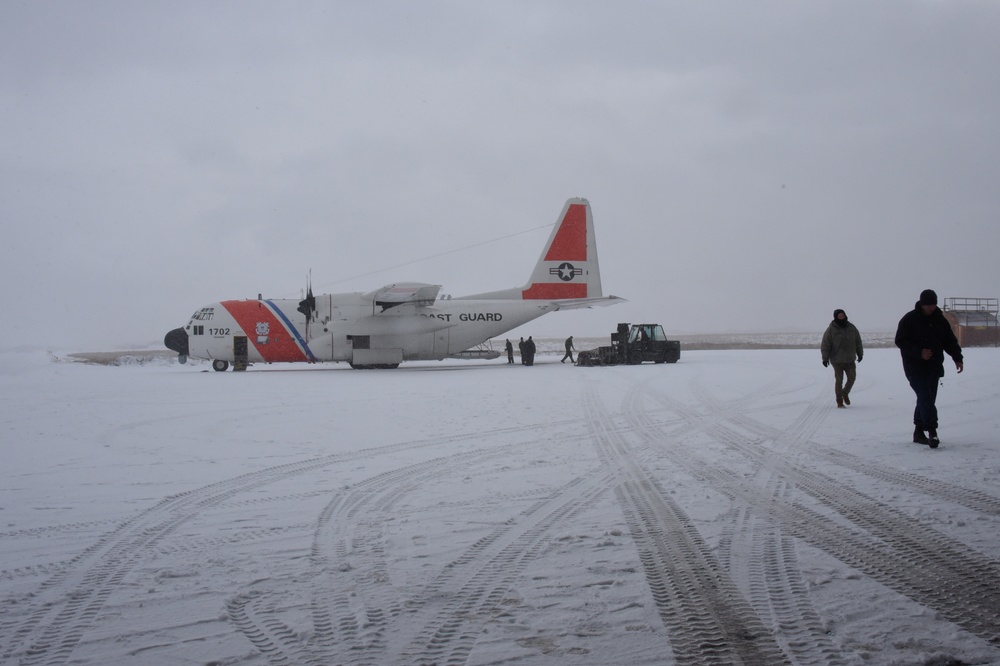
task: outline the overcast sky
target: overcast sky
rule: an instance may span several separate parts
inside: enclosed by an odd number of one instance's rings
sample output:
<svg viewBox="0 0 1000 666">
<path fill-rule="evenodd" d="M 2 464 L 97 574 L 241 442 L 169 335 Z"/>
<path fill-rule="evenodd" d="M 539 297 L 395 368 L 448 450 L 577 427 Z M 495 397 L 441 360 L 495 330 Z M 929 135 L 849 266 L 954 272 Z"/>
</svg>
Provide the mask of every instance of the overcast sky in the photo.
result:
<svg viewBox="0 0 1000 666">
<path fill-rule="evenodd" d="M 844 308 L 862 331 L 890 331 L 926 287 L 943 297 L 1000 297 L 1000 2 L 731 2 L 50 2 L 1 0 L 0 10 L 0 270 L 5 348 L 23 345 L 100 349 L 156 343 L 207 302 L 234 298 L 299 297 L 310 269 L 317 291 L 367 291 L 398 280 L 436 283 L 454 296 L 523 285 L 567 197 L 586 196 L 593 206 L 605 292 L 630 299 L 616 308 L 549 315 L 522 329 L 536 335 L 606 335 L 617 321 L 657 321 L 674 333 L 817 331 L 817 343 L 835 308 Z"/>
</svg>

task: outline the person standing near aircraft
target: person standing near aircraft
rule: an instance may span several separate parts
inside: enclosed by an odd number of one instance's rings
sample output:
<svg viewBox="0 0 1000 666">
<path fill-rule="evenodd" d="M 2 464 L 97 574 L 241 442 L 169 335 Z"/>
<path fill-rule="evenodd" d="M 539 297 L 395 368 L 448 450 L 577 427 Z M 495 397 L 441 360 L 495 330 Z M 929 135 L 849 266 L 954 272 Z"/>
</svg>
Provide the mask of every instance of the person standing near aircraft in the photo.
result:
<svg viewBox="0 0 1000 666">
<path fill-rule="evenodd" d="M 520 361 L 522 365 L 526 365 L 526 354 L 525 341 L 522 335 L 518 344 Z"/>
<path fill-rule="evenodd" d="M 833 364 L 835 375 L 835 396 L 838 408 L 843 408 L 850 403 L 849 394 L 856 380 L 856 368 L 855 359 L 859 364 L 863 357 L 863 346 L 859 330 L 848 320 L 845 310 L 835 309 L 833 319 L 824 333 L 821 344 L 822 363 L 825 368 Z M 848 381 L 844 384 L 845 373 Z"/>
<path fill-rule="evenodd" d="M 508 339 L 506 339 L 505 346 L 505 350 L 507 354 L 508 364 L 514 364 L 513 353 L 513 347 L 511 341 Z"/>
<path fill-rule="evenodd" d="M 895 344 L 900 350 L 905 375 L 916 396 L 916 403 L 913 419 L 914 424 L 913 443 L 928 444 L 933 449 L 939 445 L 936 397 L 940 378 L 944 376 L 944 353 L 947 352 L 954 361 L 958 374 L 964 371 L 964 361 L 961 348 L 950 325 L 937 305 L 937 295 L 933 290 L 927 289 L 922 292 L 914 308 L 900 319 L 895 337 Z"/>
<path fill-rule="evenodd" d="M 530 335 L 528 339 L 524 344 L 524 350 L 526 359 L 524 364 L 532 367 L 536 350 L 536 345 Z"/>
<path fill-rule="evenodd" d="M 575 362 L 572 353 L 572 351 L 576 349 L 573 345 L 573 337 L 571 336 L 566 339 L 565 344 L 565 353 L 563 357 L 560 362 L 563 363 L 568 357 L 572 364 Z"/>
</svg>

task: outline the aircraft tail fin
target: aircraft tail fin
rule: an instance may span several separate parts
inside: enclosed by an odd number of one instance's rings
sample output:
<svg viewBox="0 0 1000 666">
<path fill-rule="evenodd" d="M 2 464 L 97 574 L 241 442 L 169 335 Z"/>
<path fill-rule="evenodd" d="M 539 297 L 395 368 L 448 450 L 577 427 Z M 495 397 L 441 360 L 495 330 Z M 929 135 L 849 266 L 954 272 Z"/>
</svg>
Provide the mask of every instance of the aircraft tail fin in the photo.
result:
<svg viewBox="0 0 1000 666">
<path fill-rule="evenodd" d="M 549 300 L 601 298 L 602 290 L 592 214 L 589 200 L 582 198 L 571 198 L 566 202 L 557 222 L 527 283 L 521 290 L 521 297 L 525 300 Z"/>
<path fill-rule="evenodd" d="M 604 299 L 602 289 L 592 215 L 589 201 L 584 198 L 572 198 L 567 200 L 527 283 L 522 287 L 461 297 L 465 299 L 533 300 L 565 303 L 565 307 L 589 307 Z M 608 297 L 612 300 L 621 301 L 616 297 Z"/>
</svg>

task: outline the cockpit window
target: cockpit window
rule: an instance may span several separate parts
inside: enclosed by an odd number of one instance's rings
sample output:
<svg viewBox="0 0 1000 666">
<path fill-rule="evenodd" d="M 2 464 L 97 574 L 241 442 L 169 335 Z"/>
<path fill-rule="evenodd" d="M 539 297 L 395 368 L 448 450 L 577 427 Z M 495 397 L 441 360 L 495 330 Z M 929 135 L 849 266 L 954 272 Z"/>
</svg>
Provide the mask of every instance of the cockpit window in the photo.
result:
<svg viewBox="0 0 1000 666">
<path fill-rule="evenodd" d="M 214 308 L 210 307 L 206 307 L 196 312 L 192 317 L 192 321 L 205 321 L 213 319 L 214 315 Z"/>
</svg>

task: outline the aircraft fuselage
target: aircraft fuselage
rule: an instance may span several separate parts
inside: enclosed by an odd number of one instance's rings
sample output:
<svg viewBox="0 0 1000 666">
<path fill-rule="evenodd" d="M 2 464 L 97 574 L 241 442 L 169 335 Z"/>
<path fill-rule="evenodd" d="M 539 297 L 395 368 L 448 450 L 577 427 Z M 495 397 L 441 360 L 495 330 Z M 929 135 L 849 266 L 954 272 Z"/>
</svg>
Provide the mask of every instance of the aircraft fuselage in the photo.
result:
<svg viewBox="0 0 1000 666">
<path fill-rule="evenodd" d="M 325 294 L 316 296 L 316 316 L 310 319 L 297 310 L 301 301 L 293 299 L 267 299 L 217 302 L 199 309 L 183 329 L 187 337 L 187 356 L 231 363 L 318 362 L 341 361 L 359 364 L 386 365 L 415 360 L 439 360 L 464 353 L 488 340 L 557 308 L 551 301 L 480 300 L 442 298 L 427 306 L 403 304 L 385 310 L 358 294 Z M 478 356 L 494 359 L 498 354 L 483 351 Z"/>
</svg>

